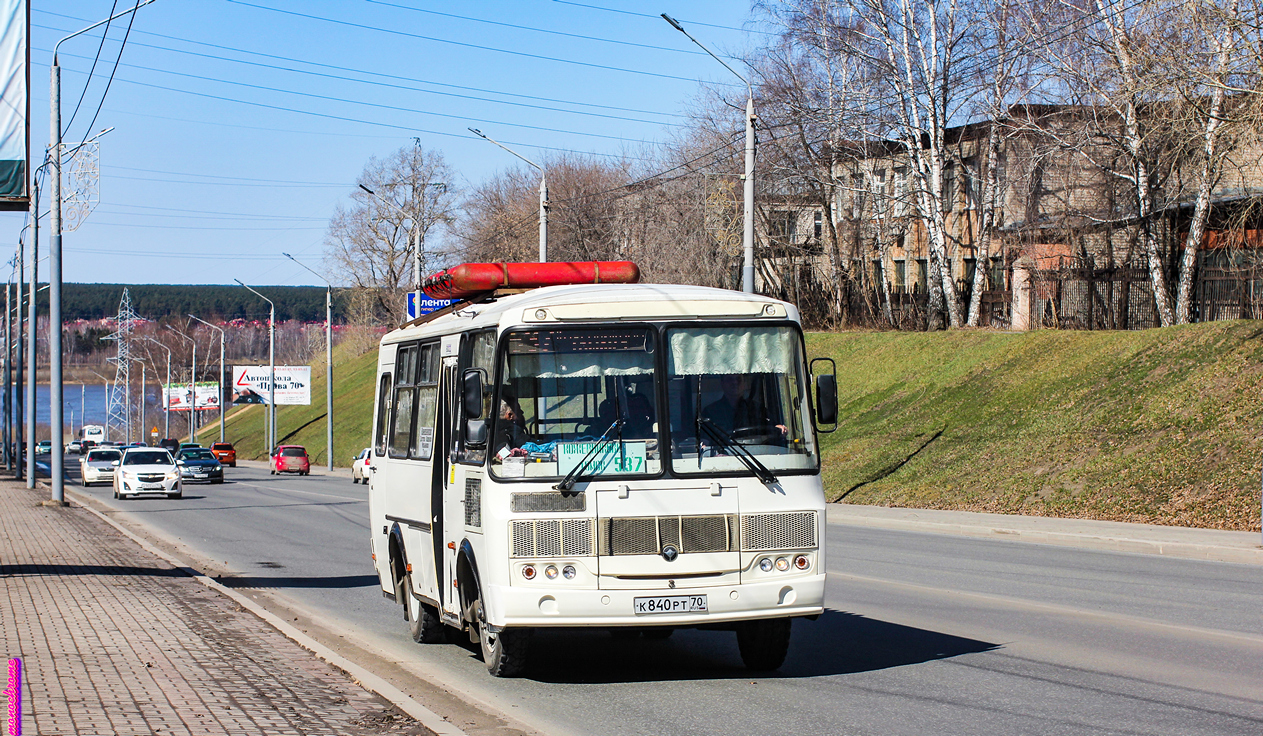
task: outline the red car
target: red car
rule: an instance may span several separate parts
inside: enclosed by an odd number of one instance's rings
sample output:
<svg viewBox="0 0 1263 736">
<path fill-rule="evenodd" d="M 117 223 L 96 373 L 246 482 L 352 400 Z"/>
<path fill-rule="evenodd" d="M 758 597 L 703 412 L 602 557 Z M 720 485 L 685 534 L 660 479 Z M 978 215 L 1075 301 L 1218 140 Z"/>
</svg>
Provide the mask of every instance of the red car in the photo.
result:
<svg viewBox="0 0 1263 736">
<path fill-rule="evenodd" d="M 306 450 L 303 446 L 289 445 L 275 447 L 272 457 L 273 467 L 270 473 L 275 474 L 288 472 L 309 475 L 310 463 Z"/>
</svg>

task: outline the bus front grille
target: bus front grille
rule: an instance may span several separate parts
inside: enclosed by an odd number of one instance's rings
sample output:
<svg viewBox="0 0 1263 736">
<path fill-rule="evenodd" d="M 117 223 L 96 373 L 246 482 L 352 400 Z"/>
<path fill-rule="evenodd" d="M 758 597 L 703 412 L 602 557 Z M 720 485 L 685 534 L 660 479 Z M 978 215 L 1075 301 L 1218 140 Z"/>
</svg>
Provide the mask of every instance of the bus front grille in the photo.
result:
<svg viewBox="0 0 1263 736">
<path fill-rule="evenodd" d="M 516 558 L 527 557 L 579 557 L 592 555 L 592 519 L 544 519 L 515 521 L 511 522 L 512 556 Z"/>
<path fill-rule="evenodd" d="M 728 515 L 701 516 L 614 517 L 599 519 L 599 554 L 605 556 L 659 554 L 666 545 L 673 545 L 682 553 L 727 552 L 736 550 L 736 517 Z"/>
<path fill-rule="evenodd" d="M 791 550 L 813 548 L 817 546 L 816 533 L 817 528 L 815 512 L 792 512 L 788 513 L 755 514 L 742 516 L 741 531 L 742 549 L 750 551 Z"/>
</svg>

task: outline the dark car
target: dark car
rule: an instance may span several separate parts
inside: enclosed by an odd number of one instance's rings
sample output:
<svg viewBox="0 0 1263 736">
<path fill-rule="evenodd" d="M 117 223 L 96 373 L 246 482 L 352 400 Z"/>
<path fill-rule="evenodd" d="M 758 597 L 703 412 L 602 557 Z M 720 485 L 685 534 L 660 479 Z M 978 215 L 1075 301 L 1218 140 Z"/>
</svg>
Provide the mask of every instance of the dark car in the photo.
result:
<svg viewBox="0 0 1263 736">
<path fill-rule="evenodd" d="M 180 442 L 174 438 L 164 438 L 158 442 L 158 447 L 165 449 L 174 454 L 180 449 Z"/>
<path fill-rule="evenodd" d="M 199 448 L 182 449 L 177 456 L 177 464 L 183 481 L 204 481 L 215 484 L 223 482 L 223 469 L 221 464 L 208 449 Z"/>
</svg>

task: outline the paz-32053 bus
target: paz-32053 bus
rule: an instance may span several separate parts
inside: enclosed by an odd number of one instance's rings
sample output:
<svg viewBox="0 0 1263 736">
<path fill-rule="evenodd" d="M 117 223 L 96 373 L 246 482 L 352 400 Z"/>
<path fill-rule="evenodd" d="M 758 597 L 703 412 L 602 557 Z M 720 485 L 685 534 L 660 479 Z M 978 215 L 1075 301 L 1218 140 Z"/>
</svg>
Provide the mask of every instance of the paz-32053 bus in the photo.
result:
<svg viewBox="0 0 1263 736">
<path fill-rule="evenodd" d="M 621 635 L 667 636 L 677 627 L 735 629 L 742 659 L 752 670 L 776 669 L 787 654 L 792 619 L 823 612 L 825 519 L 816 423 L 836 423 L 836 386 L 833 372 L 810 376 L 796 307 L 768 297 L 700 287 L 603 282 L 484 293 L 385 335 L 380 346 L 371 463 L 370 518 L 373 556 L 384 595 L 402 604 L 416 642 L 445 642 L 448 628 L 469 632 L 494 676 L 517 675 L 525 665 L 530 632 L 539 627 L 603 627 Z M 594 264 L 493 264 L 513 286 L 511 267 L 533 266 L 531 284 L 549 283 L 548 266 L 590 266 Z M 604 264 L 606 281 L 617 264 Z"/>
</svg>

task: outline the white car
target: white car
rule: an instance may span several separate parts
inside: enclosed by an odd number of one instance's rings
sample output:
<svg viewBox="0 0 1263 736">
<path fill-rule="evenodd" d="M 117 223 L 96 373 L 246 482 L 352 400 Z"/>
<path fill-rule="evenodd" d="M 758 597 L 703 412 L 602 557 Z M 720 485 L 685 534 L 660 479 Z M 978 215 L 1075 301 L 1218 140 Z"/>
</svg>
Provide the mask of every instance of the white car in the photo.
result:
<svg viewBox="0 0 1263 736">
<path fill-rule="evenodd" d="M 360 454 L 355 457 L 352 466 L 352 473 L 353 483 L 361 483 L 368 484 L 370 480 L 372 472 L 371 457 L 371 448 L 365 448 Z"/>
<path fill-rule="evenodd" d="M 81 481 L 85 488 L 97 483 L 112 483 L 115 472 L 115 463 L 121 459 L 122 454 L 118 449 L 90 449 L 86 455 L 80 459 Z"/>
<path fill-rule="evenodd" d="M 179 498 L 183 495 L 179 470 L 169 452 L 160 448 L 136 447 L 123 450 L 121 460 L 117 461 L 113 481 L 115 498 L 126 498 L 149 493 L 163 494 L 171 498 Z"/>
</svg>

